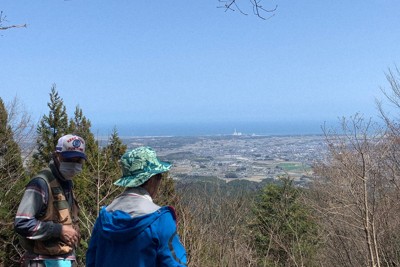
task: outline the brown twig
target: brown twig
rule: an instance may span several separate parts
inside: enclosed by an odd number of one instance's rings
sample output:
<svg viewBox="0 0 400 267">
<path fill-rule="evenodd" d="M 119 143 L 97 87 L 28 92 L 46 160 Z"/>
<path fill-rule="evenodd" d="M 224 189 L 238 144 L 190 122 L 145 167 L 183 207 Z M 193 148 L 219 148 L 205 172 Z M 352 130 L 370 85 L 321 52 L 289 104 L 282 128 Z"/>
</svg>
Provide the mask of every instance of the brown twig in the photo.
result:
<svg viewBox="0 0 400 267">
<path fill-rule="evenodd" d="M 272 9 L 267 9 L 262 6 L 261 3 L 262 0 L 250 0 L 250 1 L 253 6 L 253 14 L 264 20 L 268 20 L 276 14 L 273 14 L 268 17 L 267 18 L 263 16 L 262 12 L 269 13 L 274 13 L 277 9 L 277 5 Z M 218 0 L 219 2 L 224 4 L 222 6 L 218 6 L 218 8 L 224 8 L 226 13 L 227 10 L 233 11 L 237 10 L 244 15 L 249 15 L 243 11 L 239 6 L 237 3 L 237 0 Z"/>
<path fill-rule="evenodd" d="M 27 24 L 14 25 L 6 26 L 2 26 L 2 24 L 4 21 L 8 21 L 6 20 L 6 16 L 3 13 L 3 11 L 0 11 L 0 30 L 7 30 L 13 28 L 26 28 L 27 26 Z"/>
</svg>

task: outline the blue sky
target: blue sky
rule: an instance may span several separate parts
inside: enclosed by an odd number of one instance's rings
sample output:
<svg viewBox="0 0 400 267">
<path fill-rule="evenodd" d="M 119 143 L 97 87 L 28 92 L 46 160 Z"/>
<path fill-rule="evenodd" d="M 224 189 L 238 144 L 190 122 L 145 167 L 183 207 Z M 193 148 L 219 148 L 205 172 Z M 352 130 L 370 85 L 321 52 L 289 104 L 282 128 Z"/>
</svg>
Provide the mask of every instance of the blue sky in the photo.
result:
<svg viewBox="0 0 400 267">
<path fill-rule="evenodd" d="M 17 96 L 36 120 L 48 112 L 47 104 L 51 87 L 54 82 L 71 116 L 78 104 L 95 128 L 127 128 L 143 124 L 188 124 L 208 122 L 257 122 L 306 123 L 315 124 L 317 129 L 324 121 L 333 122 L 340 117 L 360 113 L 367 117 L 376 117 L 375 98 L 383 98 L 380 87 L 389 88 L 384 73 L 400 62 L 399 1 L 263 1 L 266 7 L 278 5 L 275 16 L 265 21 L 253 16 L 248 1 L 240 0 L 242 10 L 249 13 L 247 17 L 237 12 L 223 12 L 218 1 L 175 1 L 159 0 L 115 1 L 71 0 L 17 1 L 5 0 L 0 7 L 9 20 L 2 25 L 27 23 L 28 27 L 0 32 L 1 69 L 0 76 L 0 95 L 6 103 Z"/>
</svg>

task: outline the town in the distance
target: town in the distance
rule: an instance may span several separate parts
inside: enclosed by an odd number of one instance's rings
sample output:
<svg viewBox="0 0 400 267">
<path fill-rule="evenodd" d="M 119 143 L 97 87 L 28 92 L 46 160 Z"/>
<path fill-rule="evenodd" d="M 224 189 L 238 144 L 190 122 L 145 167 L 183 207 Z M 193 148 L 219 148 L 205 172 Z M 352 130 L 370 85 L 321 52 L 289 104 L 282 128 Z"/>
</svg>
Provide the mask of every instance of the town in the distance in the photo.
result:
<svg viewBox="0 0 400 267">
<path fill-rule="evenodd" d="M 264 136 L 248 135 L 235 132 L 230 135 L 208 136 L 189 136 L 185 137 L 179 136 L 141 137 L 125 137 L 121 138 L 128 148 L 133 148 L 139 146 L 149 146 L 154 148 L 162 159 L 174 163 L 170 175 L 177 180 L 183 177 L 215 177 L 226 181 L 239 180 L 237 179 L 259 182 L 266 179 L 276 179 L 282 176 L 288 176 L 300 185 L 306 185 L 312 176 L 312 165 L 323 159 L 326 151 L 325 135 L 308 135 Z"/>
</svg>

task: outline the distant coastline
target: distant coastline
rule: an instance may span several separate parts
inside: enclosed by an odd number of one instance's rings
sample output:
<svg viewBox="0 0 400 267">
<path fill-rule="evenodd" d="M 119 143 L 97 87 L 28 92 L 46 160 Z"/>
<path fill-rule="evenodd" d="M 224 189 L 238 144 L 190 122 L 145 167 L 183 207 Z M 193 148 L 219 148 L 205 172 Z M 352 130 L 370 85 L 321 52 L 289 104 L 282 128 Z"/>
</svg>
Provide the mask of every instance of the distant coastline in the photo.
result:
<svg viewBox="0 0 400 267">
<path fill-rule="evenodd" d="M 321 127 L 324 122 L 301 122 L 219 122 L 197 123 L 168 123 L 162 122 L 158 124 L 154 123 L 135 123 L 119 125 L 97 125 L 93 125 L 94 132 L 99 136 L 107 136 L 111 134 L 113 128 L 116 127 L 116 128 L 120 137 L 145 136 L 207 136 L 230 135 L 259 135 L 263 136 L 276 135 L 319 135 L 323 134 Z"/>
</svg>

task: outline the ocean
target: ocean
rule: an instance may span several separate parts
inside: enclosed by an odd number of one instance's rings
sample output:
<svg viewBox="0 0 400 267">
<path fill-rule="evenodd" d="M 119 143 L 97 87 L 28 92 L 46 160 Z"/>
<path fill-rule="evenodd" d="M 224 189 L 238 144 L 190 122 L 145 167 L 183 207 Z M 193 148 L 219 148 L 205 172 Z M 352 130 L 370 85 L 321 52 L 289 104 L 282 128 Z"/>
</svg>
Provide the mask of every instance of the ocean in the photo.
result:
<svg viewBox="0 0 400 267">
<path fill-rule="evenodd" d="M 105 136 L 109 135 L 115 126 L 120 137 L 137 136 L 202 136 L 225 135 L 230 135 L 234 134 L 239 135 L 314 135 L 324 134 L 321 127 L 325 122 L 307 122 L 297 121 L 295 122 L 220 122 L 198 123 L 141 123 L 137 123 L 118 125 L 93 125 L 94 132 L 101 136 Z"/>
</svg>

